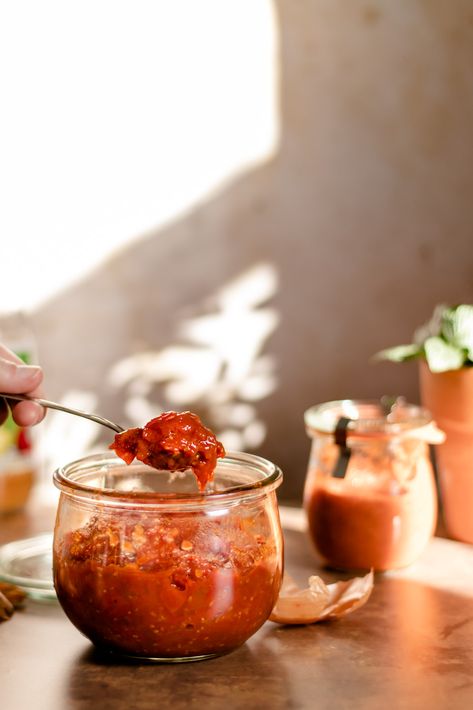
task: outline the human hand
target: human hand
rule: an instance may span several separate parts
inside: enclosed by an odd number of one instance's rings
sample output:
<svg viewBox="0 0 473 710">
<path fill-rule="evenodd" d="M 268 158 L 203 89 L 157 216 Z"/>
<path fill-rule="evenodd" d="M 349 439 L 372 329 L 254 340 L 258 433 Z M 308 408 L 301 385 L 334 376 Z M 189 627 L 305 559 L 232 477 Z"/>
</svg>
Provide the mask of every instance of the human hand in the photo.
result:
<svg viewBox="0 0 473 710">
<path fill-rule="evenodd" d="M 0 344 L 0 393 L 23 394 L 34 396 L 40 396 L 39 387 L 43 378 L 43 372 L 40 367 L 25 365 L 22 360 L 7 348 Z M 35 402 L 25 401 L 14 403 L 10 399 L 9 404 L 15 422 L 22 427 L 31 426 L 40 422 L 45 414 L 45 409 Z M 8 406 L 5 399 L 0 399 L 0 424 L 4 422 L 8 414 Z"/>
</svg>

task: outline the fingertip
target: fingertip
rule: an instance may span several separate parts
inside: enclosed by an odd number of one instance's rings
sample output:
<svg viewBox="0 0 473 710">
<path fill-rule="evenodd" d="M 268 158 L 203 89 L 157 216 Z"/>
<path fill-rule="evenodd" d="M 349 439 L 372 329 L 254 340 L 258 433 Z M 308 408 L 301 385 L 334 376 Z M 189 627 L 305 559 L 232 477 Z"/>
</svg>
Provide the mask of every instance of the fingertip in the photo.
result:
<svg viewBox="0 0 473 710">
<path fill-rule="evenodd" d="M 33 402 L 22 401 L 15 405 L 12 410 L 13 418 L 17 425 L 23 427 L 27 427 L 35 425 L 41 422 L 45 415 L 45 409 L 38 404 Z"/>
<path fill-rule="evenodd" d="M 22 364 L 18 364 L 0 357 L 0 392 L 16 394 L 32 392 L 39 387 L 43 379 L 43 372 L 41 367 Z"/>
</svg>

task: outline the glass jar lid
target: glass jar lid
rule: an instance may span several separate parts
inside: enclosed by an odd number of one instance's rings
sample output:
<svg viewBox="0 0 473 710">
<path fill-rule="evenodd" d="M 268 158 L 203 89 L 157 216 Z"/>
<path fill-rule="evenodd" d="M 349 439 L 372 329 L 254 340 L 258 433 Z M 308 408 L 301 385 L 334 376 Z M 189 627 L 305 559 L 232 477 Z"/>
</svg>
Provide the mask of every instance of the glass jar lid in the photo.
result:
<svg viewBox="0 0 473 710">
<path fill-rule="evenodd" d="M 56 595 L 53 583 L 52 564 L 53 533 L 44 533 L 37 536 L 8 543 L 0 546 L 0 580 L 13 584 L 21 588 L 32 598 L 38 600 L 56 600 Z"/>
</svg>

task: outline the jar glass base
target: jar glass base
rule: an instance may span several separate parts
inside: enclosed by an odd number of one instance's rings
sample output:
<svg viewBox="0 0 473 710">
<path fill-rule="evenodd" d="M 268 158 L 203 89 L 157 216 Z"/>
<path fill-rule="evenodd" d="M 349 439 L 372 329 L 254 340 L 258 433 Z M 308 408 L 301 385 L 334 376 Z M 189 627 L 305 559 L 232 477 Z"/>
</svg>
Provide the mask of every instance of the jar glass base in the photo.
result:
<svg viewBox="0 0 473 710">
<path fill-rule="evenodd" d="M 101 653 L 111 656 L 117 660 L 121 659 L 125 659 L 133 661 L 137 663 L 161 663 L 168 664 L 194 662 L 212 659 L 227 654 L 222 654 L 214 653 L 183 657 L 159 657 L 136 655 L 116 652 L 107 650 L 97 646 L 97 650 Z"/>
</svg>

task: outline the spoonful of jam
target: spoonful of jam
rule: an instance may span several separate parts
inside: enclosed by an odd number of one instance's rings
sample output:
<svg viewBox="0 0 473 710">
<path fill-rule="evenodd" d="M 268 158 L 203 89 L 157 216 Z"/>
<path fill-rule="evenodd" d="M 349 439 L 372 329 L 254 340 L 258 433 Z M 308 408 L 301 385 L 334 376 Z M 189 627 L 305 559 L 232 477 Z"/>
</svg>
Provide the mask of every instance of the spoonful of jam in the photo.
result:
<svg viewBox="0 0 473 710">
<path fill-rule="evenodd" d="M 216 438 L 212 431 L 205 427 L 197 415 L 188 411 L 180 413 L 168 411 L 149 421 L 144 427 L 132 428 L 117 434 L 110 448 L 129 465 L 135 458 L 150 466 L 161 470 L 176 471 L 192 470 L 197 479 L 199 490 L 203 491 L 212 477 L 218 459 L 225 455 L 225 448 Z"/>
<path fill-rule="evenodd" d="M 192 470 L 197 479 L 199 490 L 203 491 L 212 477 L 218 458 L 225 456 L 224 447 L 216 438 L 212 431 L 205 427 L 197 415 L 189 411 L 178 413 L 172 411 L 166 412 L 153 419 L 143 427 L 124 429 L 119 425 L 98 415 L 71 408 L 55 402 L 22 394 L 0 393 L 0 398 L 18 401 L 25 400 L 34 401 L 44 407 L 61 411 L 88 419 L 118 432 L 110 448 L 129 465 L 135 458 L 150 466 L 161 470 L 176 471 Z"/>
</svg>

